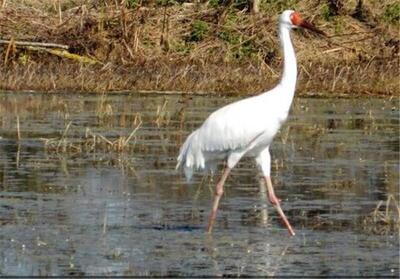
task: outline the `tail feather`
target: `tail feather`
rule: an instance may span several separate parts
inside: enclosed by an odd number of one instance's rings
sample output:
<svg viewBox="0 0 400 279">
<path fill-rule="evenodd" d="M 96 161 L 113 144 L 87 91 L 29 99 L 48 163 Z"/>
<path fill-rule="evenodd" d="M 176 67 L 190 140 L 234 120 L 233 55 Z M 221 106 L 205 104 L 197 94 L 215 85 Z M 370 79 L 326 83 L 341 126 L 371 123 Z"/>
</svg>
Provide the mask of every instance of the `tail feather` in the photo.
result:
<svg viewBox="0 0 400 279">
<path fill-rule="evenodd" d="M 199 152 L 196 142 L 196 130 L 192 134 L 190 134 L 182 146 L 179 153 L 177 160 L 176 170 L 183 167 L 186 179 L 190 181 L 193 175 L 194 170 L 205 164 L 199 164 L 199 161 L 204 161 L 202 157 L 201 151 Z"/>
<path fill-rule="evenodd" d="M 191 133 L 185 141 L 183 145 L 181 146 L 179 154 L 177 158 L 177 164 L 175 169 L 177 170 L 186 163 L 188 150 L 191 144 L 191 138 L 192 138 L 194 133 Z"/>
</svg>

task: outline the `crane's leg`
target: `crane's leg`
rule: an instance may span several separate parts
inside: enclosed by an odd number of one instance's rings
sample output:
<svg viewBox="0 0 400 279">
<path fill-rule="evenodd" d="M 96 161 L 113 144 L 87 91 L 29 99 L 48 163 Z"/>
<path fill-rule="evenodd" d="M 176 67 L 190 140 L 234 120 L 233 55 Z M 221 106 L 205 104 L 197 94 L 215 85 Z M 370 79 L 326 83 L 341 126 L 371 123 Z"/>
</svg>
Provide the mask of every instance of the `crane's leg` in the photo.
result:
<svg viewBox="0 0 400 279">
<path fill-rule="evenodd" d="M 223 194 L 223 187 L 226 180 L 232 168 L 226 167 L 224 170 L 222 175 L 215 188 L 215 193 L 212 210 L 211 211 L 208 222 L 207 233 L 211 233 L 213 226 L 217 213 L 219 202 L 220 199 Z"/>
<path fill-rule="evenodd" d="M 268 198 L 272 205 L 274 206 L 289 232 L 291 236 L 295 235 L 294 231 L 291 226 L 286 217 L 280 205 L 280 200 L 276 197 L 270 176 L 271 159 L 269 151 L 269 147 L 267 147 L 256 157 L 256 161 L 262 172 L 263 172 L 265 181 L 267 186 L 268 196 Z"/>
<path fill-rule="evenodd" d="M 279 214 L 281 218 L 284 223 L 290 234 L 290 235 L 294 236 L 296 234 L 295 233 L 281 208 L 279 199 L 275 195 L 270 176 L 265 176 L 266 184 L 267 184 L 268 196 L 269 200 L 274 207 L 275 207 Z"/>
</svg>

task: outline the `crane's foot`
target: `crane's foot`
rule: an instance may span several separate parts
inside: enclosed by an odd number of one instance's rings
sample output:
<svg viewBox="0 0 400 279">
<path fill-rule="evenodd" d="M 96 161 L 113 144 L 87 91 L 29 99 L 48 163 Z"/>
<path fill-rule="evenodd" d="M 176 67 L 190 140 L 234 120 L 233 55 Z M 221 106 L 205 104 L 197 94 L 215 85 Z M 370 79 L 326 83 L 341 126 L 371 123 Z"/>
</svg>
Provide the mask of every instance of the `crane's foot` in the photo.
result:
<svg viewBox="0 0 400 279">
<path fill-rule="evenodd" d="M 280 206 L 279 202 L 278 204 L 274 205 L 274 206 L 278 212 L 282 220 L 288 231 L 291 236 L 294 236 L 295 234 L 295 233 L 289 222 Z"/>
</svg>

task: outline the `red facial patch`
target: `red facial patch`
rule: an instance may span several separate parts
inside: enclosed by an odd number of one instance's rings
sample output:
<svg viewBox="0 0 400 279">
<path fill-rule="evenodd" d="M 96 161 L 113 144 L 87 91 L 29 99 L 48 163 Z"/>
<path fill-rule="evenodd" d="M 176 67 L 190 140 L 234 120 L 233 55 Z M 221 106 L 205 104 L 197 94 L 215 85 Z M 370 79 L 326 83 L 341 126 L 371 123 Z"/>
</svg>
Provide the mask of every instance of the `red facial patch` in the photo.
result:
<svg viewBox="0 0 400 279">
<path fill-rule="evenodd" d="M 290 19 L 293 25 L 298 26 L 301 24 L 302 20 L 300 16 L 297 12 L 293 12 L 290 16 Z"/>
</svg>

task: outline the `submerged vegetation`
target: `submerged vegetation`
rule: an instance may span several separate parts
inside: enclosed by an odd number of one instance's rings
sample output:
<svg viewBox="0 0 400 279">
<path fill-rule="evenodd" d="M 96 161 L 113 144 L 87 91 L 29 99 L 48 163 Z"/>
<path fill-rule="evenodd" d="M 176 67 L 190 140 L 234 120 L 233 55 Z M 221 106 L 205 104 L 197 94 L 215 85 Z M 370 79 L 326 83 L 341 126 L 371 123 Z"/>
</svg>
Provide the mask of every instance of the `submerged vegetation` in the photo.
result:
<svg viewBox="0 0 400 279">
<path fill-rule="evenodd" d="M 294 8 L 329 34 L 328 38 L 318 37 L 302 31 L 294 33 L 294 38 L 299 62 L 299 92 L 313 92 L 360 93 L 394 95 L 398 94 L 399 58 L 399 4 L 393 0 L 377 1 L 330 1 L 263 0 L 259 4 L 258 12 L 251 13 L 247 1 L 208 1 L 194 2 L 178 1 L 102 0 L 46 1 L 32 0 L 3 0 L 0 9 L 0 89 L 7 90 L 74 91 L 98 91 L 138 90 L 233 93 L 237 94 L 262 91 L 275 83 L 280 73 L 282 59 L 276 32 L 276 17 L 283 9 Z M 57 45 L 52 47 L 44 45 L 50 43 Z M 25 46 L 20 42 L 29 42 Z M 28 45 L 33 42 L 40 45 Z"/>
<path fill-rule="evenodd" d="M 361 224 L 361 228 L 365 231 L 371 233 L 379 234 L 400 233 L 400 205 L 398 201 L 394 197 L 394 196 L 389 194 L 386 201 L 379 201 L 374 211 L 367 216 L 363 216 Z"/>
</svg>

